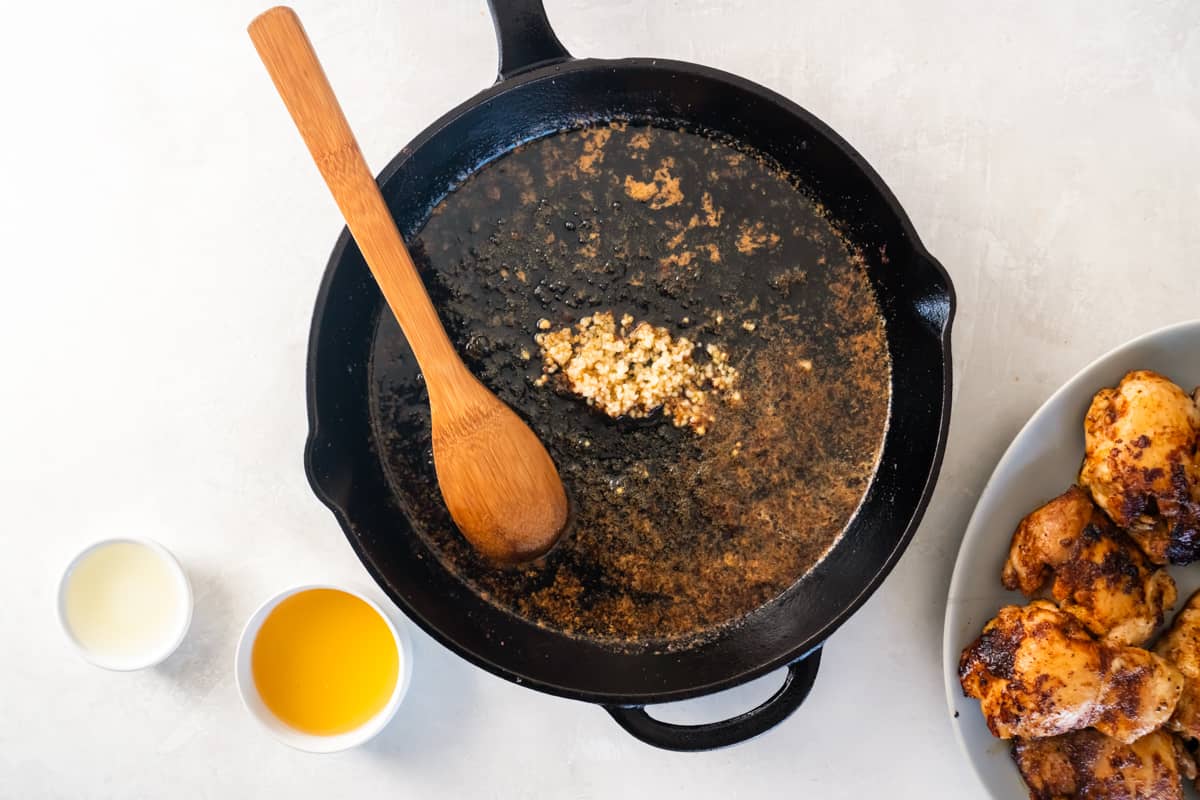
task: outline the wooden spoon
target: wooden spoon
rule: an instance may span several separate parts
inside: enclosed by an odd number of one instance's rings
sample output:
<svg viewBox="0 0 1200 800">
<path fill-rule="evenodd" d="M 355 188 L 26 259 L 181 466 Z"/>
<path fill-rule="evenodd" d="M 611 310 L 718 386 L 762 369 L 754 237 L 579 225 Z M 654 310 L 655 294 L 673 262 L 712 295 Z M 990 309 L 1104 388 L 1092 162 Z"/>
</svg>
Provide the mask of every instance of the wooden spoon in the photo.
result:
<svg viewBox="0 0 1200 800">
<path fill-rule="evenodd" d="M 448 338 L 299 19 L 289 7 L 274 7 L 255 19 L 247 31 L 346 220 L 350 230 L 411 347 L 423 373 L 431 404 L 433 452 L 440 490 L 453 519 L 466 539 L 483 555 L 498 562 L 517 563 L 543 555 L 557 540 L 565 525 L 568 509 L 565 491 L 551 457 L 528 426 L 469 372 Z"/>
</svg>

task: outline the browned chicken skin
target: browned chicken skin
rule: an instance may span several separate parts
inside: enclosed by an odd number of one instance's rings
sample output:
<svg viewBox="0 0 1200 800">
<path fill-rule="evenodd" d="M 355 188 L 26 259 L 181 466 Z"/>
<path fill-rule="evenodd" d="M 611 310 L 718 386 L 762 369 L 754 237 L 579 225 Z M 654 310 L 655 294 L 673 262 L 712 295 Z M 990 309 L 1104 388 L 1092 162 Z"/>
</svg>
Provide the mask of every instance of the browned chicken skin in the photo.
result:
<svg viewBox="0 0 1200 800">
<path fill-rule="evenodd" d="M 1132 539 L 1114 527 L 1080 487 L 1075 486 L 1023 518 L 1016 531 L 1001 576 L 1003 586 L 1032 597 L 1052 578 L 1050 593 L 1061 609 L 1075 617 L 1092 633 L 1110 645 L 1139 645 L 1146 641 L 1163 621 L 1165 610 L 1175 604 L 1176 586 L 1167 571 L 1150 563 Z"/>
<path fill-rule="evenodd" d="M 1085 456 L 1078 482 L 1090 491 L 1097 505 L 1107 513 L 1118 526 L 1127 530 L 1155 563 L 1188 563 L 1200 557 L 1200 468 L 1197 464 L 1197 445 L 1200 438 L 1200 408 L 1179 386 L 1153 371 L 1143 370 L 1128 372 L 1116 388 L 1104 388 L 1096 394 L 1085 418 Z"/>
<path fill-rule="evenodd" d="M 1129 744 L 1165 723 L 1176 707 L 1183 685 L 1183 675 L 1164 660 L 1143 649 L 1108 645 L 1095 641 L 1075 618 L 1046 601 L 1037 600 L 1024 607 L 1006 606 L 984 627 L 982 635 L 962 652 L 958 671 L 964 694 L 978 699 L 991 733 L 1000 738 L 1040 738 L 1091 727 Z"/>
<path fill-rule="evenodd" d="M 1200 739 L 1200 591 L 1191 596 L 1184 607 L 1176 616 L 1170 628 L 1159 640 L 1154 649 L 1156 653 L 1170 662 L 1184 675 L 1185 680 L 1183 692 L 1178 705 L 1167 726 L 1189 738 Z"/>
<path fill-rule="evenodd" d="M 1076 798 L 1093 800 L 1183 800 L 1182 778 L 1195 779 L 1194 761 L 1174 736 L 1163 731 L 1152 732 L 1128 745 L 1094 730 L 1088 729 L 1046 739 L 1033 740 L 1015 739 L 1012 755 L 1030 791 L 1030 800 L 1069 800 Z"/>
</svg>

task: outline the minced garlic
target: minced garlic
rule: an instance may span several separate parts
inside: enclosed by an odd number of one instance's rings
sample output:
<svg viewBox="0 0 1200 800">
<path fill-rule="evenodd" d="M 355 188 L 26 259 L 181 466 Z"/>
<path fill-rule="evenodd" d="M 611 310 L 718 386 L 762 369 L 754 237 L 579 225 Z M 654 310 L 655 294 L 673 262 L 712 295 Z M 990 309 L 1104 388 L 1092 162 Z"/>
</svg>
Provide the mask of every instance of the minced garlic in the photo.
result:
<svg viewBox="0 0 1200 800">
<path fill-rule="evenodd" d="M 563 387 L 611 417 L 644 418 L 660 407 L 676 427 L 688 427 L 702 436 L 714 419 L 711 398 L 715 395 L 731 403 L 739 403 L 742 395 L 734 389 L 740 373 L 728 363 L 728 354 L 718 345 L 709 344 L 703 349 L 710 360 L 699 364 L 693 357 L 697 344 L 684 337 L 673 338 L 668 330 L 643 321 L 634 325 L 634 318 L 626 313 L 618 324 L 611 312 L 601 312 L 582 318 L 576 326 L 534 335 L 543 355 L 543 374 L 534 384 L 544 386 L 550 376 L 560 374 Z"/>
</svg>

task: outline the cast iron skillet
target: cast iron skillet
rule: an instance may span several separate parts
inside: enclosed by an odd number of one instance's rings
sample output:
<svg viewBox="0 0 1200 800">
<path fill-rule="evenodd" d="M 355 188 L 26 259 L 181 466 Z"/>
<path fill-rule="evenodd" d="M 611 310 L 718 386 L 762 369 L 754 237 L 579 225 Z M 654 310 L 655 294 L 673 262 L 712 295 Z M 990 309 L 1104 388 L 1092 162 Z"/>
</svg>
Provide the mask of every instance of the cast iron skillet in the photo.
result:
<svg viewBox="0 0 1200 800">
<path fill-rule="evenodd" d="M 954 295 L 949 276 L 924 248 L 892 193 L 861 156 L 823 123 L 787 99 L 736 76 L 693 64 L 646 59 L 574 60 L 554 36 L 539 0 L 490 0 L 500 51 L 499 81 L 431 125 L 387 166 L 378 181 L 402 232 L 409 238 L 419 230 L 432 207 L 465 177 L 519 144 L 590 120 L 653 119 L 678 121 L 723 134 L 776 160 L 820 200 L 863 255 L 883 315 L 893 371 L 891 417 L 876 474 L 849 528 L 824 560 L 781 596 L 713 639 L 676 652 L 626 652 L 538 627 L 485 602 L 439 564 L 396 503 L 381 464 L 369 409 L 369 357 L 382 301 L 356 246 L 344 230 L 331 256 L 318 298 L 310 338 L 308 370 L 309 439 L 306 450 L 306 470 L 317 496 L 331 508 L 361 560 L 381 587 L 426 632 L 456 653 L 499 676 L 548 693 L 601 704 L 625 730 L 650 745 L 677 750 L 702 750 L 733 744 L 768 730 L 800 706 L 814 683 L 823 641 L 862 604 L 886 576 L 914 533 L 937 477 L 948 428 L 951 374 L 949 351 Z M 645 705 L 694 697 L 729 688 L 786 665 L 784 685 L 762 705 L 733 719 L 693 727 L 663 723 L 646 714 Z"/>
</svg>

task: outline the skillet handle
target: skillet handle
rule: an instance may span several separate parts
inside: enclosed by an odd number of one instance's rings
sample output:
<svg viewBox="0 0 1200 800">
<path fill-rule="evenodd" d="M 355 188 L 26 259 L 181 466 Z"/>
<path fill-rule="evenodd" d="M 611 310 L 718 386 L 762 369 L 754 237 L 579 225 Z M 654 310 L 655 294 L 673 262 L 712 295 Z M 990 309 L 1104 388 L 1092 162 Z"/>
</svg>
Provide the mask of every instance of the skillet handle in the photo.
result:
<svg viewBox="0 0 1200 800">
<path fill-rule="evenodd" d="M 757 707 L 736 717 L 727 720 L 697 725 L 682 725 L 656 720 L 647 713 L 644 705 L 605 706 L 606 710 L 624 730 L 643 742 L 662 749 L 687 752 L 704 751 L 728 746 L 748 740 L 776 726 L 796 710 L 806 699 L 814 683 L 820 662 L 821 652 L 819 647 L 806 656 L 789 664 L 786 678 L 778 691 Z"/>
<path fill-rule="evenodd" d="M 552 63 L 569 60 L 571 56 L 559 41 L 551 27 L 541 0 L 488 0 L 496 32 L 499 54 L 498 82 L 530 69 Z"/>
</svg>

